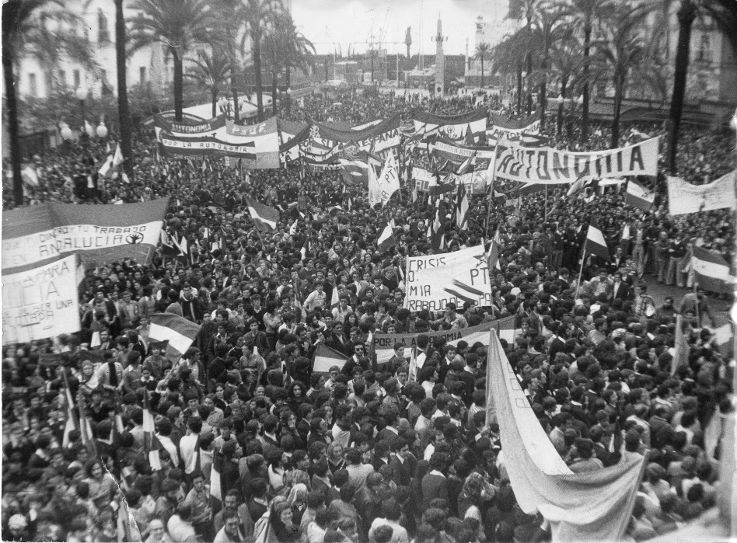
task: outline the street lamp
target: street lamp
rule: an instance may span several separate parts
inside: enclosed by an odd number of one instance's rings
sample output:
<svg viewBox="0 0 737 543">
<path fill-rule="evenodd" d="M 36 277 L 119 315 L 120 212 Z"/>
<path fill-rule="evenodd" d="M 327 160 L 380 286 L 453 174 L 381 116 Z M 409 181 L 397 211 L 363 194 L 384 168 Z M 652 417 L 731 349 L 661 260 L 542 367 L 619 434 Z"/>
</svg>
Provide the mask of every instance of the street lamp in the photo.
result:
<svg viewBox="0 0 737 543">
<path fill-rule="evenodd" d="M 88 94 L 88 90 L 85 86 L 81 85 L 76 89 L 75 94 L 76 98 L 80 101 L 80 105 L 82 122 L 80 131 L 80 135 L 85 132 L 85 100 Z"/>
<path fill-rule="evenodd" d="M 64 141 L 70 141 L 72 138 L 73 134 L 71 129 L 67 123 L 63 122 L 62 122 L 60 126 L 60 135 Z"/>
<path fill-rule="evenodd" d="M 108 130 L 105 124 L 104 125 L 104 120 L 101 120 L 99 124 L 96 129 L 96 133 L 98 137 L 99 138 L 103 139 L 107 137 L 108 135 Z"/>
<path fill-rule="evenodd" d="M 290 112 L 291 110 L 291 97 L 292 91 L 291 87 L 289 87 L 286 89 L 287 101 L 287 112 Z"/>
</svg>

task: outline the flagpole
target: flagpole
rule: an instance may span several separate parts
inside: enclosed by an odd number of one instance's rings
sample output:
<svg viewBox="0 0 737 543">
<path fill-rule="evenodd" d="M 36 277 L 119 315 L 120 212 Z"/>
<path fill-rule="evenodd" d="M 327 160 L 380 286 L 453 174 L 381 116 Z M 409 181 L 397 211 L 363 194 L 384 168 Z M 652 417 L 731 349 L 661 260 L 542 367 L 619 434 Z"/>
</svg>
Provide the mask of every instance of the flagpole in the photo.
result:
<svg viewBox="0 0 737 543">
<path fill-rule="evenodd" d="M 581 282 L 583 266 L 587 255 L 586 250 L 587 245 L 588 241 L 588 237 L 584 244 L 584 248 L 581 260 L 581 264 L 579 274 L 578 276 L 577 287 L 575 292 L 574 299 L 578 297 Z"/>
</svg>

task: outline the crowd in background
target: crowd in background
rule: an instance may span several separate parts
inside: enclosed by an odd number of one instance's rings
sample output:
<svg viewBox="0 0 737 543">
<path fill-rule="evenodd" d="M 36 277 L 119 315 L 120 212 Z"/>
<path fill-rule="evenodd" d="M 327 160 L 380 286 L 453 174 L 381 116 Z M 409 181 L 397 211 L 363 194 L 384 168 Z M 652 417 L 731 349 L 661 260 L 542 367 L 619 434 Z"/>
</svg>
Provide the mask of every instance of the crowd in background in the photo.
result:
<svg viewBox="0 0 737 543">
<path fill-rule="evenodd" d="M 649 213 L 623 205 L 624 189 L 593 190 L 567 200 L 564 189 L 534 193 L 513 206 L 475 194 L 466 228 L 445 224 L 447 251 L 477 245 L 501 232 L 500 270 L 490 274 L 491 306 L 448 306 L 442 313 L 403 309 L 405 257 L 436 252 L 426 234 L 437 206 L 422 192 L 415 201 L 407 183 L 385 208 L 370 209 L 365 186 L 346 184 L 339 171 L 304 171 L 298 167 L 245 173 L 216 161 L 159 158 L 150 133 L 134 139 L 133 180 L 99 179 L 93 174 L 106 155 L 104 142 L 69 143 L 33 159 L 41 185 L 28 188 L 27 202 L 123 203 L 170 197 L 164 228 L 175 240 L 186 238 L 191 252 L 184 257 L 159 251 L 150 264 L 126 261 L 89 270 L 80 287 L 81 333 L 3 348 L 3 540 L 122 541 L 139 532 L 144 541 L 250 541 L 268 525 L 270 541 L 420 543 L 548 540 L 551 532 L 542 518 L 521 512 L 507 477 L 497 421 L 486 419 L 486 346 L 461 342 L 454 346 L 427 337 L 428 331 L 461 328 L 514 315 L 515 339 L 502 345 L 537 415 L 559 454 L 574 472 L 599 470 L 635 455 L 647 455 L 647 464 L 626 537 L 640 541 L 676 529 L 715 503 L 720 447 L 704 436 L 709 423 L 731 411 L 733 355 L 718 344 L 709 296 L 700 289 L 659 305 L 648 292 L 648 284 L 693 285 L 685 257 L 691 244 L 718 251 L 730 262 L 735 227 L 726 210 L 670 218 L 662 178 L 642 181 L 659 191 L 655 206 Z M 326 98 L 309 98 L 281 113 L 292 118 L 357 124 L 398 111 L 405 117 L 414 107 L 448 116 L 473 109 L 473 98 L 404 101 L 401 96 L 344 94 L 326 118 Z M 711 181 L 735 167 L 728 136 L 687 127 L 679 151 L 679 170 L 690 183 Z M 150 314 L 169 311 L 202 325 L 192 348 L 175 364 L 164 356 L 165 347 L 147 338 Z M 413 381 L 402 348 L 388 362 L 376 363 L 371 333 L 417 333 L 418 373 Z M 95 439 L 95 456 L 76 430 L 65 440 L 64 382 L 83 407 Z M 245 207 L 245 195 L 283 210 L 276 231 L 258 232 Z M 143 397 L 150 396 L 161 466 L 155 470 L 143 451 Z M 589 223 L 603 230 L 613 256 L 609 263 L 581 253 Z M 315 350 L 322 342 L 349 360 L 325 374 L 311 371 Z M 671 371 L 677 314 L 690 347 L 686 363 Z M 376 238 L 393 217 L 397 245 L 389 251 L 377 250 Z M 578 132 L 558 134 L 550 121 L 545 132 L 554 146 L 572 148 Z M 597 125 L 584 148 L 606 148 L 607 129 Z M 223 501 L 210 498 L 213 462 L 218 462 Z M 664 132 L 652 125 L 626 131 L 623 140 Z M 136 523 L 135 529 L 125 522 L 123 499 Z M 86 386 L 94 374 L 103 377 L 100 387 Z M 424 160 L 422 147 L 414 150 L 414 160 Z"/>
</svg>

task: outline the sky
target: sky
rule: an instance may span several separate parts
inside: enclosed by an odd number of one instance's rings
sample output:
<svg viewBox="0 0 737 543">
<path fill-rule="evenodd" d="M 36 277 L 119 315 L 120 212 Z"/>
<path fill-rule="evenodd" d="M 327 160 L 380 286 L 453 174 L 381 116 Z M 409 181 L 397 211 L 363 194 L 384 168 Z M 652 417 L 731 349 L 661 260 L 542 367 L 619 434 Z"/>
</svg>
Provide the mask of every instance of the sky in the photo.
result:
<svg viewBox="0 0 737 543">
<path fill-rule="evenodd" d="M 292 0 L 292 15 L 298 29 L 315 44 L 317 53 L 332 53 L 334 48 L 347 54 L 349 43 L 353 51 L 364 52 L 372 34 L 377 42 L 381 39 L 388 53 L 405 52 L 404 40 L 407 26 L 411 26 L 411 55 L 417 54 L 420 43 L 419 25 L 422 18 L 422 53 L 429 54 L 435 53 L 435 44 L 431 39 L 436 33 L 438 15 L 442 21 L 444 35 L 448 38 L 443 50 L 449 54 L 465 54 L 467 38 L 469 50 L 473 55 L 476 17 L 483 16 L 489 28 L 490 42 L 499 41 L 510 26 L 504 21 L 507 11 L 508 0 Z M 402 42 L 397 44 L 387 42 Z"/>
</svg>

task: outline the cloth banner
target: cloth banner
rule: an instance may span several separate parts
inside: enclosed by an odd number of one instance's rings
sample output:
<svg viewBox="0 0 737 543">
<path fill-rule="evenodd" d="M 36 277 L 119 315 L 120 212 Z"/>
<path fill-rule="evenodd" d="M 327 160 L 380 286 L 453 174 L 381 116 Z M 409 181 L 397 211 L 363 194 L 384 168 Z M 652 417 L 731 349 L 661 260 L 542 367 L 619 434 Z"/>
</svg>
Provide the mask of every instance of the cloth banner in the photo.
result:
<svg viewBox="0 0 737 543">
<path fill-rule="evenodd" d="M 491 393 L 495 404 L 503 447 L 502 455 L 517 502 L 526 514 L 534 514 L 538 511 L 552 524 L 552 542 L 573 541 L 620 541 L 627 528 L 637 493 L 645 458 L 632 459 L 596 471 L 573 473 L 562 460 L 537 419 L 503 350 L 495 331 L 491 330 L 487 370 L 490 374 Z"/>
<path fill-rule="evenodd" d="M 518 145 L 500 145 L 495 170 L 496 176 L 503 179 L 525 183 L 534 183 L 557 184 L 572 183 L 580 179 L 599 179 L 643 175 L 656 176 L 657 172 L 659 137 L 643 141 L 626 147 L 601 151 L 585 152 L 569 152 L 547 147 L 526 147 Z"/>
<path fill-rule="evenodd" d="M 516 141 L 520 139 L 523 134 L 539 134 L 540 130 L 540 121 L 538 115 L 519 121 L 515 121 L 507 119 L 499 115 L 491 114 L 491 120 L 492 126 L 486 130 L 486 134 L 487 138 L 498 140 L 505 138 L 511 141 Z"/>
<path fill-rule="evenodd" d="M 18 273 L 3 274 L 2 289 L 2 344 L 22 343 L 49 338 L 62 334 L 70 334 L 80 330 L 80 319 L 78 297 L 77 255 L 72 254 L 56 261 Z"/>
<path fill-rule="evenodd" d="M 693 185 L 677 177 L 667 177 L 669 208 L 669 212 L 671 216 L 727 208 L 737 208 L 737 197 L 735 193 L 735 185 L 737 181 L 737 169 L 708 184 L 702 185 Z"/>
<path fill-rule="evenodd" d="M 211 119 L 196 124 L 180 122 L 170 121 L 159 115 L 155 115 L 154 118 L 155 127 L 160 128 L 170 133 L 181 137 L 206 135 L 208 133 L 217 131 L 225 127 L 226 123 L 225 115 L 221 115 Z"/>
<path fill-rule="evenodd" d="M 436 338 L 443 338 L 446 344 L 457 346 L 458 342 L 462 340 L 472 345 L 478 342 L 488 347 L 489 331 L 495 329 L 501 339 L 506 339 L 510 344 L 513 340 L 515 317 L 512 316 L 484 323 L 471 327 L 422 333 L 432 341 Z M 373 343 L 378 363 L 386 363 L 395 355 L 394 346 L 399 343 L 404 346 L 404 356 L 408 361 L 411 357 L 412 349 L 416 344 L 419 333 L 395 334 L 375 333 Z"/>
<path fill-rule="evenodd" d="M 2 272 L 15 271 L 49 261 L 69 253 L 78 253 L 84 263 L 103 264 L 130 258 L 141 264 L 148 264 L 160 237 L 160 233 L 169 198 L 132 204 L 110 205 L 82 205 L 58 203 L 49 203 L 4 212 L 2 219 Z"/>
<path fill-rule="evenodd" d="M 407 258 L 406 279 L 406 292 L 404 307 L 412 311 L 427 309 L 431 311 L 445 310 L 446 304 L 453 302 L 459 308 L 466 302 L 481 306 L 491 306 L 491 299 L 486 254 L 483 244 L 453 252 L 424 256 L 411 257 Z"/>
<path fill-rule="evenodd" d="M 479 110 L 464 114 L 452 116 L 442 116 L 418 110 L 413 111 L 411 117 L 414 127 L 415 134 L 423 137 L 432 134 L 438 134 L 443 135 L 452 140 L 462 140 L 465 136 L 469 128 L 472 134 L 484 132 L 487 128 L 487 118 L 485 110 L 479 108 Z"/>
<path fill-rule="evenodd" d="M 349 159 L 361 151 L 381 156 L 389 150 L 399 146 L 401 141 L 399 130 L 400 119 L 399 115 L 395 115 L 376 124 L 369 123 L 345 130 L 337 129 L 325 124 L 313 124 L 310 129 L 309 138 L 300 144 L 300 154 L 304 157 L 322 161 L 340 154 Z"/>
<path fill-rule="evenodd" d="M 473 147 L 460 145 L 442 141 L 437 141 L 429 146 L 429 149 L 432 154 L 440 158 L 450 160 L 456 162 L 462 162 L 475 154 L 475 158 L 480 161 L 485 160 L 487 164 L 493 159 L 495 151 L 494 147 Z"/>
</svg>

